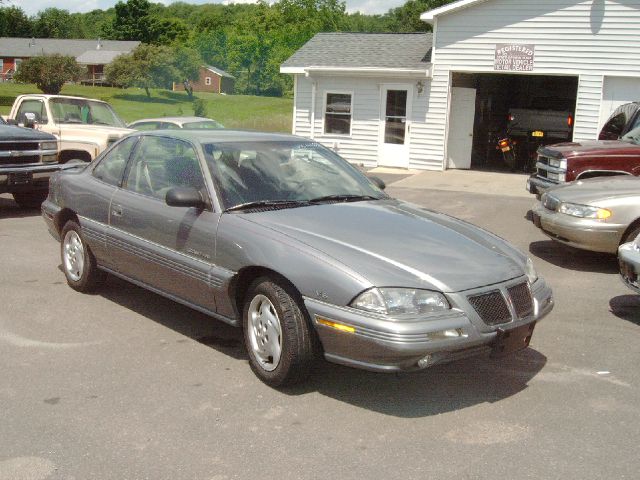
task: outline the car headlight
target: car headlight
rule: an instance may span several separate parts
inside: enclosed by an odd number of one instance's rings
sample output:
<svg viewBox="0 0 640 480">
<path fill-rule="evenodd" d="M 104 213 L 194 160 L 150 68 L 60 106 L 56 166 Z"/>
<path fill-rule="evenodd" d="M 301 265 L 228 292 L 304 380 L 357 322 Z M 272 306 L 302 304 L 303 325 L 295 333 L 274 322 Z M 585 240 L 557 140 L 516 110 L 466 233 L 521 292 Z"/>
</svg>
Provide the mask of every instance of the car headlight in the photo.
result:
<svg viewBox="0 0 640 480">
<path fill-rule="evenodd" d="M 567 160 L 565 159 L 556 159 L 552 158 L 548 161 L 549 166 L 556 168 L 561 169 L 566 171 L 567 165 Z"/>
<path fill-rule="evenodd" d="M 452 307 L 442 293 L 419 289 L 397 288 L 372 288 L 358 295 L 350 304 L 351 307 L 376 313 L 395 316 L 400 315 L 413 315 L 426 314 L 448 310 Z"/>
<path fill-rule="evenodd" d="M 561 173 L 547 172 L 547 178 L 558 182 L 565 182 L 566 180 L 566 175 L 565 173 Z"/>
<path fill-rule="evenodd" d="M 529 284 L 533 284 L 538 278 L 537 273 L 534 266 L 532 261 L 531 258 L 527 258 L 526 264 L 525 267 L 525 273 L 528 279 L 529 283 Z"/>
<path fill-rule="evenodd" d="M 48 141 L 46 142 L 41 142 L 40 147 L 43 150 L 57 150 L 58 146 L 56 141 Z"/>
<path fill-rule="evenodd" d="M 584 218 L 600 219 L 603 220 L 609 218 L 613 213 L 609 210 L 592 206 L 569 203 L 561 203 L 557 211 L 561 213 L 577 217 Z"/>
</svg>

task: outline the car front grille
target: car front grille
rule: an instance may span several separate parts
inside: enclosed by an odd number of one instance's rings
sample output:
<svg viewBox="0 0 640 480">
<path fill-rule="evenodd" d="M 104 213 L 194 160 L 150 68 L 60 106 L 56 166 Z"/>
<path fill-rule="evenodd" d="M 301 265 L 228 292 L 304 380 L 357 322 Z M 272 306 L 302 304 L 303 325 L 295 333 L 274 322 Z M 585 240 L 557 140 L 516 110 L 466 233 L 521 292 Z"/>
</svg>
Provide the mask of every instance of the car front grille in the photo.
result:
<svg viewBox="0 0 640 480">
<path fill-rule="evenodd" d="M 533 314 L 533 305 L 531 293 L 529 287 L 526 283 L 522 283 L 507 289 L 518 318 L 523 318 Z"/>
<path fill-rule="evenodd" d="M 557 183 L 559 182 L 548 177 L 548 171 L 551 167 L 549 165 L 550 161 L 550 157 L 540 154 L 538 154 L 537 159 L 537 163 L 536 176 L 544 179 L 550 182 Z"/>
<path fill-rule="evenodd" d="M 468 300 L 485 324 L 490 325 L 497 325 L 510 322 L 512 319 L 512 314 L 507 303 L 505 296 L 501 290 L 498 289 L 480 294 L 469 296 Z M 533 311 L 533 304 L 531 294 L 528 286 L 525 282 L 508 288 L 505 293 L 510 299 L 514 309 L 517 318 L 523 318 L 529 316 Z"/>
<path fill-rule="evenodd" d="M 38 142 L 0 142 L 0 151 L 16 151 L 35 150 L 39 150 L 40 146 Z"/>
</svg>

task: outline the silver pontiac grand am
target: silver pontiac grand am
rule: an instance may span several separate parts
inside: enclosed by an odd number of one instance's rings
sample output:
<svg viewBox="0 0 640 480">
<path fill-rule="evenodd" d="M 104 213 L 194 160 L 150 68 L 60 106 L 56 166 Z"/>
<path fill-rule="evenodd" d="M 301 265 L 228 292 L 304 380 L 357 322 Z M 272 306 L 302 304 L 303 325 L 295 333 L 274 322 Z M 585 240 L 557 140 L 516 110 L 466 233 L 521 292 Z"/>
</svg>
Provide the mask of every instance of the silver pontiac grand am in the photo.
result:
<svg viewBox="0 0 640 480">
<path fill-rule="evenodd" d="M 243 329 L 250 365 L 258 377 L 271 386 L 283 386 L 304 380 L 316 355 L 340 364 L 381 372 L 409 371 L 485 352 L 498 357 L 528 347 L 535 323 L 553 309 L 552 292 L 525 255 L 496 235 L 441 213 L 390 198 L 383 191 L 383 181 L 368 178 L 336 154 L 315 142 L 299 137 L 248 132 L 168 130 L 136 133 L 123 139 L 90 164 L 61 172 L 51 179 L 49 196 L 41 208 L 50 232 L 60 241 L 62 266 L 69 286 L 84 293 L 97 287 L 110 273 Z"/>
</svg>

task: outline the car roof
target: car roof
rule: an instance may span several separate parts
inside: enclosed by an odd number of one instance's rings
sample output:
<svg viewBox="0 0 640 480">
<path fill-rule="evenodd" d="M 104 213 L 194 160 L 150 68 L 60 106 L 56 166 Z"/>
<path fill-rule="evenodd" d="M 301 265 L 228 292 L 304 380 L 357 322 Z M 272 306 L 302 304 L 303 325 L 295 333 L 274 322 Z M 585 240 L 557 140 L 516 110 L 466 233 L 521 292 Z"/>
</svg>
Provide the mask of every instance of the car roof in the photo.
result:
<svg viewBox="0 0 640 480">
<path fill-rule="evenodd" d="M 161 130 L 143 131 L 131 134 L 130 136 L 150 136 L 171 137 L 197 143 L 247 142 L 294 141 L 312 142 L 312 140 L 302 137 L 286 134 L 272 133 L 252 131 L 220 129 L 215 130 L 197 129 L 199 130 L 177 129 L 175 130 L 165 129 Z"/>
<path fill-rule="evenodd" d="M 57 99 L 55 98 L 78 100 L 90 101 L 94 102 L 107 103 L 105 101 L 93 98 L 77 96 L 63 95 L 56 95 L 46 94 L 35 93 L 31 94 L 21 94 L 16 98 L 29 97 L 35 97 L 49 99 Z"/>
<path fill-rule="evenodd" d="M 209 118 L 193 116 L 181 116 L 179 117 L 166 117 L 148 118 L 132 121 L 130 125 L 147 122 L 167 122 L 179 124 L 194 122 L 209 121 L 213 122 L 218 123 L 217 121 Z"/>
</svg>

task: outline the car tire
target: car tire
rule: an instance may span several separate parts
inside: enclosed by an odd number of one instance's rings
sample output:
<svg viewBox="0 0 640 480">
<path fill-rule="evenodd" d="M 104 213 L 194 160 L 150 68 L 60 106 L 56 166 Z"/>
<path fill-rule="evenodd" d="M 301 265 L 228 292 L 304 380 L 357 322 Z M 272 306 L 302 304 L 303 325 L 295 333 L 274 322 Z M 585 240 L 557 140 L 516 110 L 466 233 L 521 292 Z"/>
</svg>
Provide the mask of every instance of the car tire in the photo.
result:
<svg viewBox="0 0 640 480">
<path fill-rule="evenodd" d="M 627 243 L 633 241 L 640 233 L 640 225 L 635 225 L 637 226 L 633 227 L 627 231 L 624 235 L 622 241 L 619 243 L 622 244 Z"/>
<path fill-rule="evenodd" d="M 61 235 L 61 256 L 62 266 L 68 285 L 75 290 L 82 292 L 89 292 L 94 290 L 106 280 L 106 273 L 98 268 L 95 257 L 87 244 L 84 240 L 80 226 L 75 221 L 71 220 L 64 225 Z"/>
<path fill-rule="evenodd" d="M 308 376 L 315 357 L 313 334 L 299 297 L 291 288 L 266 277 L 261 277 L 252 282 L 245 299 L 243 311 L 243 321 L 244 339 L 251 369 L 264 383 L 274 387 L 281 387 L 300 383 Z"/>
<path fill-rule="evenodd" d="M 46 198 L 47 198 L 48 192 L 47 190 L 38 190 L 40 191 L 28 192 L 17 192 L 12 194 L 15 202 L 22 208 L 27 208 L 32 209 L 39 208 Z"/>
</svg>

